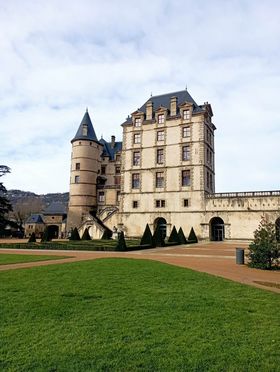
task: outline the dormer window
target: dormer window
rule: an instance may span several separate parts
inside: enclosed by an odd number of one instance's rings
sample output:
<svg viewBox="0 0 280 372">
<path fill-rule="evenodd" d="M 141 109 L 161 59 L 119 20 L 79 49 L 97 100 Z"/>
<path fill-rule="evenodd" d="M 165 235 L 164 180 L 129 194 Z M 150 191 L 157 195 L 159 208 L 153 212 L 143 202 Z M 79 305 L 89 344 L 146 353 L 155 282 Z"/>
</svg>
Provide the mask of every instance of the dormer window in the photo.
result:
<svg viewBox="0 0 280 372">
<path fill-rule="evenodd" d="M 164 124 L 165 120 L 165 115 L 163 114 L 159 114 L 158 117 L 158 124 Z"/>
<path fill-rule="evenodd" d="M 183 110 L 183 120 L 190 120 L 190 110 L 189 109 L 187 110 Z"/>
<path fill-rule="evenodd" d="M 135 118 L 135 127 L 140 127 L 141 126 L 142 122 L 141 118 Z"/>
<path fill-rule="evenodd" d="M 87 136 L 88 134 L 88 127 L 85 123 L 82 128 L 82 134 L 83 136 Z"/>
</svg>

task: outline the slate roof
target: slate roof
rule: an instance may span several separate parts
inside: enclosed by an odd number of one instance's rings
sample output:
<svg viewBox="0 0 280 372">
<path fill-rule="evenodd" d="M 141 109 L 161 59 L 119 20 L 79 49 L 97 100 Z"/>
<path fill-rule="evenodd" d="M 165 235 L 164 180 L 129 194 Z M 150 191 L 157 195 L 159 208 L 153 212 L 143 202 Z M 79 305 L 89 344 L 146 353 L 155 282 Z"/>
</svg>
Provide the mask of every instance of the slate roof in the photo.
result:
<svg viewBox="0 0 280 372">
<path fill-rule="evenodd" d="M 60 202 L 53 202 L 43 211 L 43 215 L 62 215 L 67 214 L 67 210 L 66 205 Z"/>
<path fill-rule="evenodd" d="M 71 141 L 71 144 L 73 141 L 80 140 L 86 140 L 98 142 L 92 123 L 89 115 L 88 111 L 86 111 L 75 136 Z M 87 126 L 87 135 L 83 135 L 83 130 L 84 126 Z"/>
<path fill-rule="evenodd" d="M 39 224 L 43 224 L 44 222 L 42 216 L 39 214 L 33 214 L 29 216 L 25 222 L 25 223 L 34 224 L 32 223 Z"/>
<path fill-rule="evenodd" d="M 122 142 L 116 142 L 114 143 L 114 147 L 112 147 L 111 142 L 108 142 L 102 138 L 98 141 L 103 145 L 103 149 L 102 156 L 109 156 L 110 161 L 111 160 L 115 159 L 115 153 L 122 150 Z"/>
<path fill-rule="evenodd" d="M 139 109 L 139 111 L 146 113 L 146 105 L 149 101 L 153 103 L 153 112 L 154 112 L 159 108 L 162 106 L 168 108 L 166 109 L 170 109 L 170 101 L 172 97 L 177 97 L 177 107 L 183 103 L 187 101 L 193 104 L 193 111 L 194 113 L 203 112 L 203 107 L 204 105 L 199 106 L 192 97 L 186 89 L 185 90 L 174 92 L 164 94 L 155 96 L 151 96 Z M 132 123 L 132 118 L 129 116 L 123 124 L 127 124 Z"/>
</svg>

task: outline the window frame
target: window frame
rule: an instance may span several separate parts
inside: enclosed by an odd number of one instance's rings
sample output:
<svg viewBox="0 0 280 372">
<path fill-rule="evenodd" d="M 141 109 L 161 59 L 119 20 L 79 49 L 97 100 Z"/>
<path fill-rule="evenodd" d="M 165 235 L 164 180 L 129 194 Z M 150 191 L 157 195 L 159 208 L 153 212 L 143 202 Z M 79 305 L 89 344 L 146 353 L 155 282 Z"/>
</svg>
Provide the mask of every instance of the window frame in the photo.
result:
<svg viewBox="0 0 280 372">
<path fill-rule="evenodd" d="M 134 189 L 140 189 L 140 173 L 132 173 L 131 184 L 131 188 Z"/>
<path fill-rule="evenodd" d="M 181 183 L 182 187 L 186 187 L 191 185 L 191 174 L 190 170 L 186 169 L 185 169 L 181 171 Z M 185 177 L 184 174 L 184 173 L 186 173 Z"/>
</svg>

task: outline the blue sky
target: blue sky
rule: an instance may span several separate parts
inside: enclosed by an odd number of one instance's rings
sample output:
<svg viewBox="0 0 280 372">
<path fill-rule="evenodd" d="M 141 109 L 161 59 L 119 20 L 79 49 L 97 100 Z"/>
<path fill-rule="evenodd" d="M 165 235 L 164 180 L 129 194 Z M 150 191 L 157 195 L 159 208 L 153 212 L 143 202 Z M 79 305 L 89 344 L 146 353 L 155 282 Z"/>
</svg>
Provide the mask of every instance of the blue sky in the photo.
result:
<svg viewBox="0 0 280 372">
<path fill-rule="evenodd" d="M 279 95 L 280 79 L 280 2 L 271 0 L 263 1 L 217 1 L 188 0 L 167 1 L 163 0 L 143 1 L 47 0 L 11 0 L 0 2 L 0 103 L 0 136 L 1 140 L 0 163 L 11 167 L 12 172 L 3 179 L 7 188 L 15 188 L 40 193 L 69 191 L 71 141 L 88 106 L 97 135 L 108 140 L 113 133 L 120 141 L 122 134 L 120 125 L 128 115 L 143 104 L 150 96 L 187 88 L 198 104 L 210 102 L 214 113 L 213 121 L 216 126 L 216 192 L 280 189 L 280 163 L 279 159 L 280 125 Z"/>
</svg>

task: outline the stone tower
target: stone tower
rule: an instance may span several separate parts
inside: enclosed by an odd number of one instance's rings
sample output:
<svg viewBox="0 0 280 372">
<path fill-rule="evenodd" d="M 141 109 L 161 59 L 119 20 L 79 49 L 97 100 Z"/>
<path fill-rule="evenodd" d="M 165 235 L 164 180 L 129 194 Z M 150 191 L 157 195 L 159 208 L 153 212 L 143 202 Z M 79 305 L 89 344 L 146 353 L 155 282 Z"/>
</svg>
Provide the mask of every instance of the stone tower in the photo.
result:
<svg viewBox="0 0 280 372">
<path fill-rule="evenodd" d="M 83 217 L 90 213 L 95 214 L 97 207 L 97 193 L 96 189 L 98 173 L 100 172 L 100 157 L 103 147 L 97 139 L 88 111 L 86 111 L 77 132 L 75 136 L 71 141 L 72 145 L 70 180 L 69 208 L 67 222 L 67 231 L 75 227 L 79 227 L 83 221 Z"/>
</svg>

